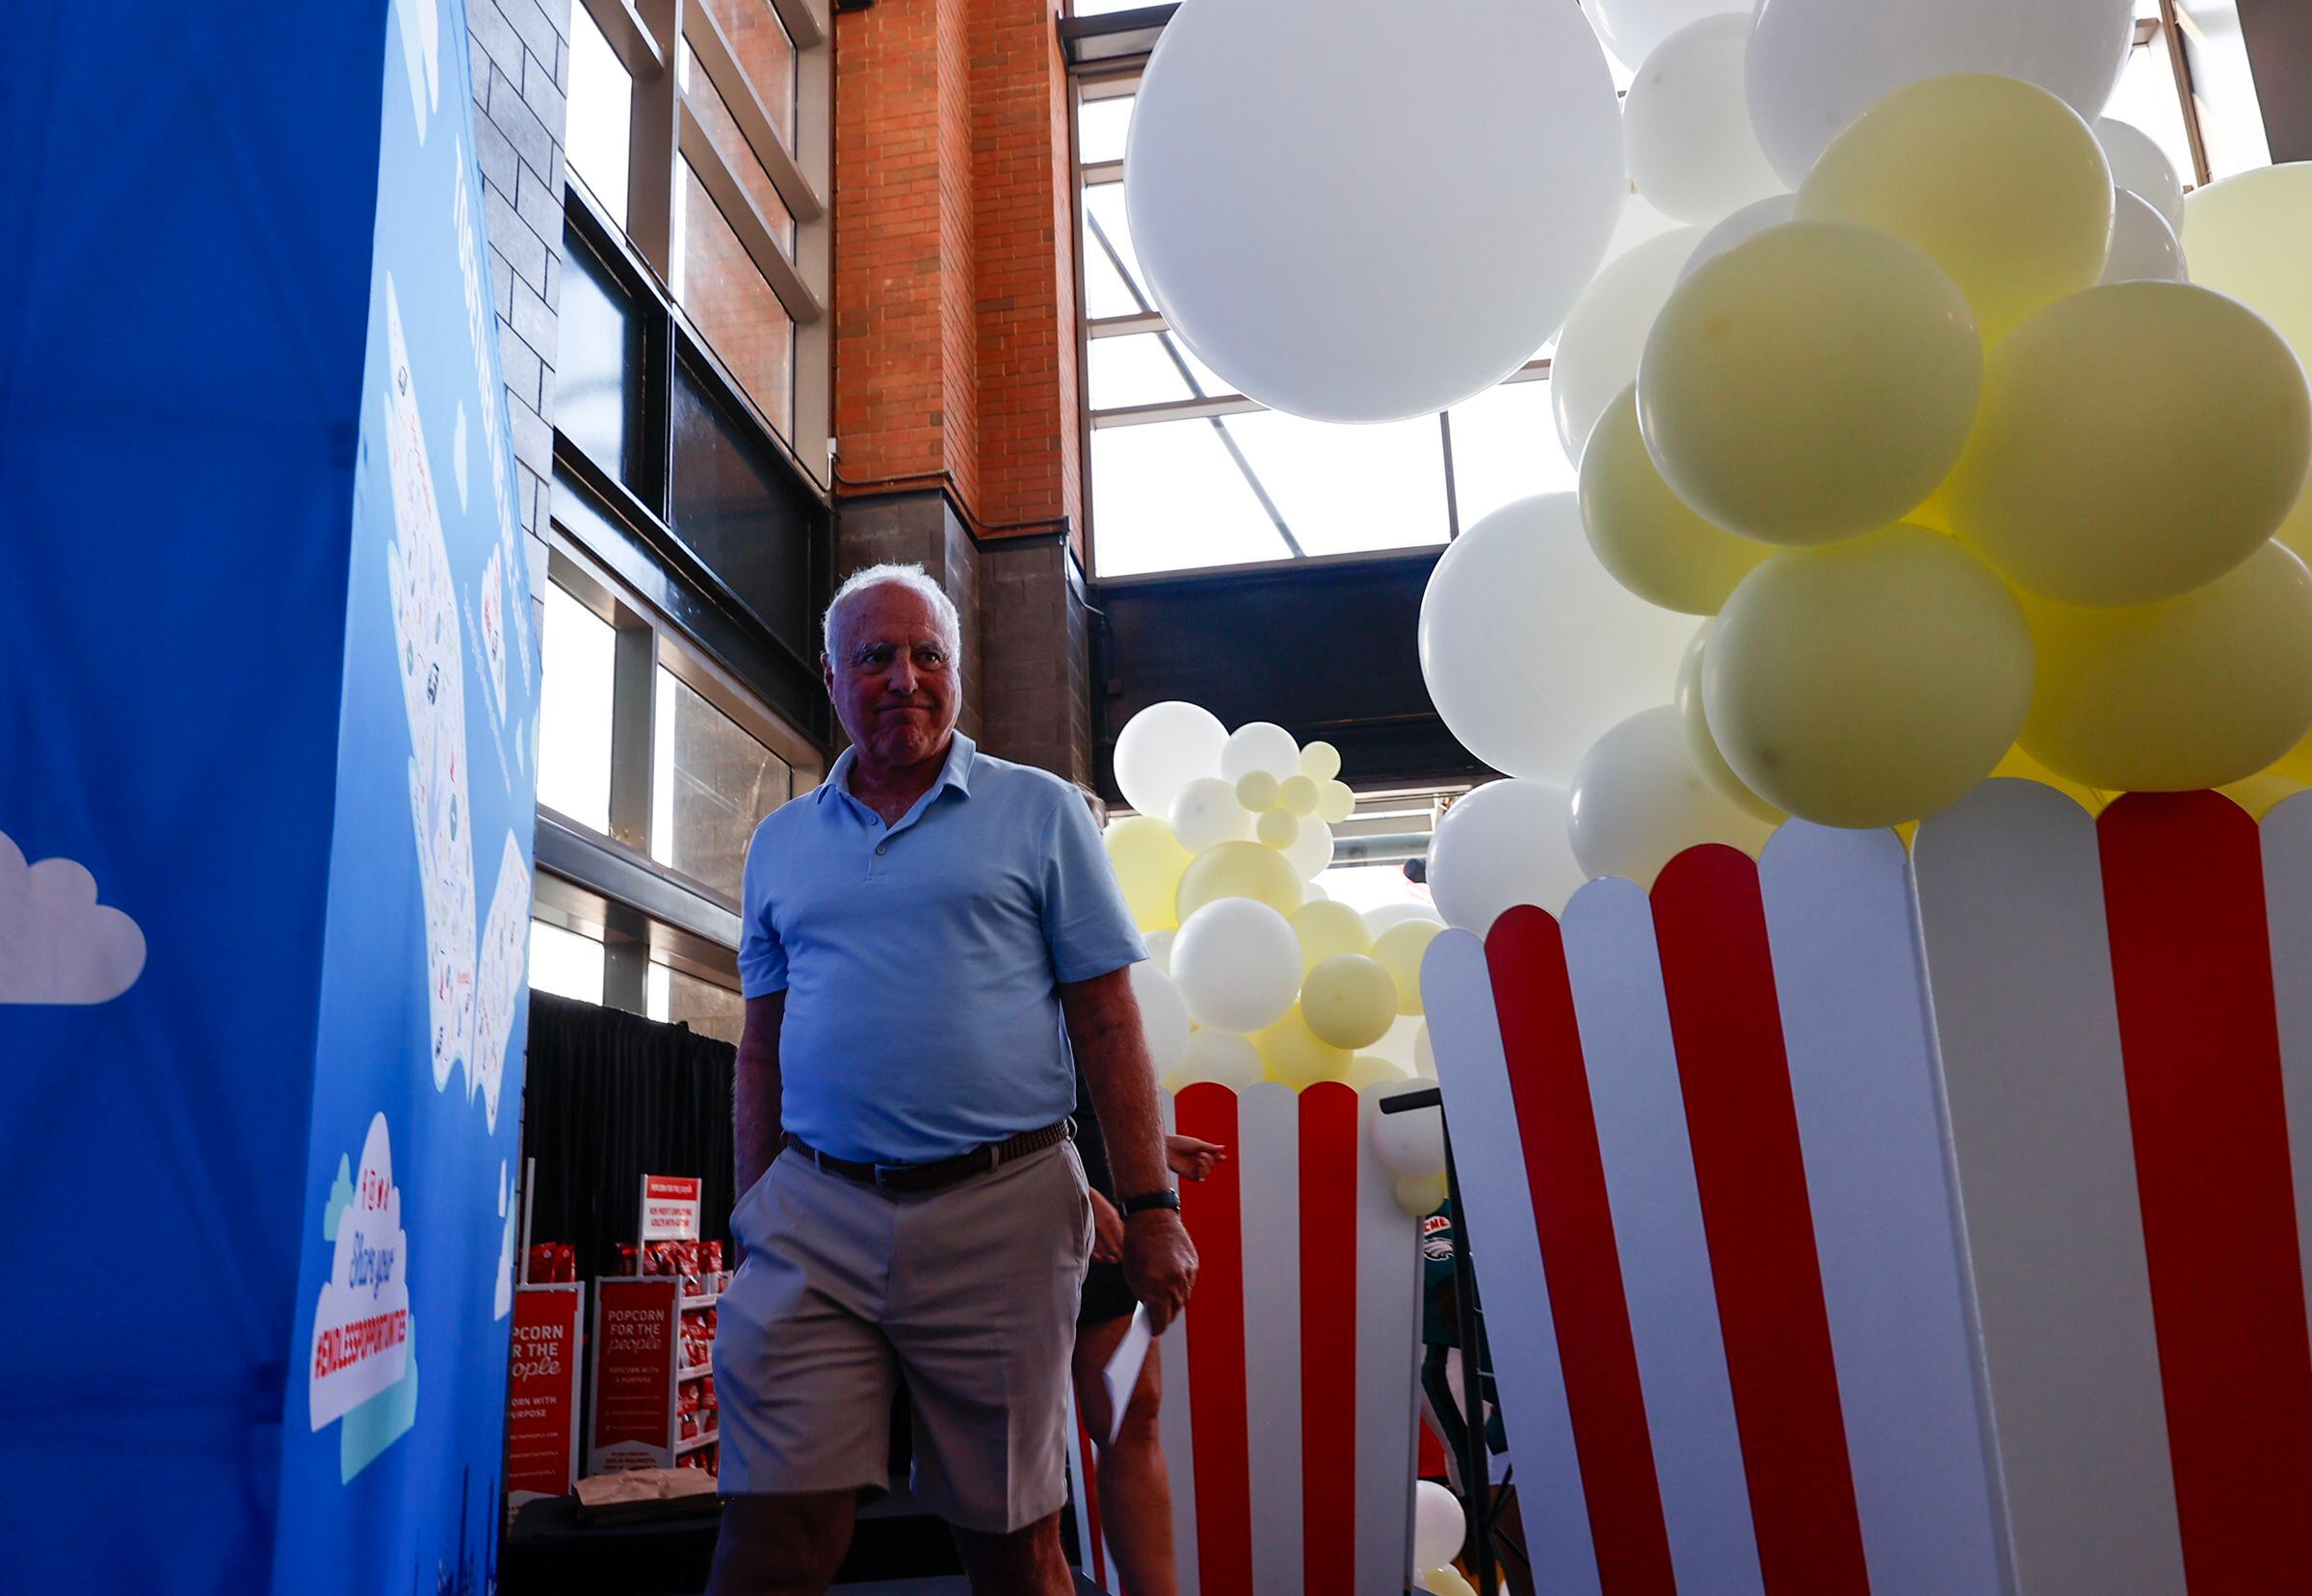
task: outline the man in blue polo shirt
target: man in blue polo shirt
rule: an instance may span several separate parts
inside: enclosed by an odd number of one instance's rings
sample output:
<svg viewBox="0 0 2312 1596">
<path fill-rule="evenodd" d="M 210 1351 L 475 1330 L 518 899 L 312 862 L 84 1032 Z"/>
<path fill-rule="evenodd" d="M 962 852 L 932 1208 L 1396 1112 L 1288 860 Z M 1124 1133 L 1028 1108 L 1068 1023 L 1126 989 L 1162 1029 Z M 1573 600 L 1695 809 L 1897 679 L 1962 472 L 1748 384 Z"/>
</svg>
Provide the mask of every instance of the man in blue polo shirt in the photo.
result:
<svg viewBox="0 0 2312 1596">
<path fill-rule="evenodd" d="M 1128 975 L 1144 953 L 1077 789 L 1048 773 L 988 757 L 958 733 L 959 631 L 953 604 L 915 565 L 862 570 L 840 589 L 827 615 L 824 677 L 851 744 L 819 790 L 775 811 L 758 826 L 746 864 L 740 964 L 747 1012 L 735 1082 L 739 1201 L 732 1219 L 746 1261 L 722 1301 L 715 1353 L 726 1507 L 711 1588 L 719 1596 L 824 1592 L 849 1542 L 857 1491 L 885 1484 L 889 1405 L 904 1386 L 913 1420 L 916 1492 L 954 1525 L 975 1592 L 1061 1596 L 1072 1588 L 1058 1541 L 1069 1355 L 1091 1226 L 1084 1173 L 1067 1135 L 1078 1061 L 1090 1086 L 1125 1215 L 1125 1275 L 1159 1327 L 1186 1304 L 1197 1266 L 1167 1171 L 1156 1087 Z"/>
</svg>

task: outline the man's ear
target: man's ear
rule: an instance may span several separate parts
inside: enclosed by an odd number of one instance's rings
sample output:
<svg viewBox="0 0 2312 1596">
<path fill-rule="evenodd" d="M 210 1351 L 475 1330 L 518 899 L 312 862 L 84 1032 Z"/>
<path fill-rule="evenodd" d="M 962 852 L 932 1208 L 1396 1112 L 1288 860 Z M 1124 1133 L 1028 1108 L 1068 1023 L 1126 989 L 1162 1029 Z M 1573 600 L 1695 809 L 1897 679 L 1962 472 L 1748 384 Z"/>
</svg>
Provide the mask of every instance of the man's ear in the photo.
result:
<svg viewBox="0 0 2312 1596">
<path fill-rule="evenodd" d="M 834 669 L 830 656 L 823 652 L 820 658 L 823 684 L 831 700 L 834 691 Z"/>
</svg>

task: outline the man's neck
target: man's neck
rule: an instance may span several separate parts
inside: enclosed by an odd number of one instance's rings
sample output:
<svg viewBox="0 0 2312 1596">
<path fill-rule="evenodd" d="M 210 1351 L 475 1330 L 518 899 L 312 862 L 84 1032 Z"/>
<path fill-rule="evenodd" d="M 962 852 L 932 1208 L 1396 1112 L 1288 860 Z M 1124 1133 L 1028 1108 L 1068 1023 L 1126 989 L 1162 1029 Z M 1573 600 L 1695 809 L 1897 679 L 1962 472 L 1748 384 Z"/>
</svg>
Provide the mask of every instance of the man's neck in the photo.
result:
<svg viewBox="0 0 2312 1596">
<path fill-rule="evenodd" d="M 895 824 L 939 780 L 953 747 L 952 732 L 934 752 L 920 760 L 898 766 L 885 765 L 872 759 L 863 746 L 854 745 L 854 761 L 846 781 L 852 796 L 875 811 L 888 824 Z"/>
</svg>

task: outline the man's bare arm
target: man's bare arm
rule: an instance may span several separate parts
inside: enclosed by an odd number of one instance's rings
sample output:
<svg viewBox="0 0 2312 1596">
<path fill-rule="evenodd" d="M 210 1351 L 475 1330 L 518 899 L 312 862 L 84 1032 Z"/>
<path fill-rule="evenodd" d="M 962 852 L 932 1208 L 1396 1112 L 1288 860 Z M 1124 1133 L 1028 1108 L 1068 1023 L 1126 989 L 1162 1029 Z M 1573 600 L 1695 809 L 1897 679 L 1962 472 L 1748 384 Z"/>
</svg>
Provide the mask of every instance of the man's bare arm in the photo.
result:
<svg viewBox="0 0 2312 1596">
<path fill-rule="evenodd" d="M 787 993 L 782 991 L 748 1000 L 734 1075 L 734 1125 L 736 1194 L 742 1197 L 763 1174 L 779 1151 L 781 1124 L 781 1086 L 779 1039 Z"/>
<path fill-rule="evenodd" d="M 1127 968 L 1058 987 L 1071 1043 L 1090 1089 L 1120 1201 L 1169 1185 L 1155 1076 Z M 1196 1273 L 1197 1257 L 1176 1214 L 1160 1209 L 1127 1217 L 1123 1268 L 1136 1295 L 1149 1307 L 1152 1324 L 1159 1330 L 1186 1304 Z"/>
</svg>

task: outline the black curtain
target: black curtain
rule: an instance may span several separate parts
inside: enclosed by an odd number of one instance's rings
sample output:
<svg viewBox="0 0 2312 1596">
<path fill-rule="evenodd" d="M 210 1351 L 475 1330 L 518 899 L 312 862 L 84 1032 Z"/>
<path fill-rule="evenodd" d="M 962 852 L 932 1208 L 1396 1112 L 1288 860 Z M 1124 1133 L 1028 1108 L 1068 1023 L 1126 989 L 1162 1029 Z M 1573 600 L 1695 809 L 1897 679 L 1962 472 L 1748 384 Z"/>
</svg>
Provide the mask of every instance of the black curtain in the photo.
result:
<svg viewBox="0 0 2312 1596">
<path fill-rule="evenodd" d="M 730 1268 L 728 1219 L 734 1197 L 732 1090 L 735 1049 L 725 1043 L 617 1009 L 535 992 L 531 1000 L 523 1136 L 525 1156 L 536 1160 L 532 1241 L 573 1243 L 581 1280 L 617 1271 L 617 1244 L 638 1237 L 641 1179 L 646 1173 L 702 1179 L 701 1237 L 724 1242 Z"/>
</svg>

